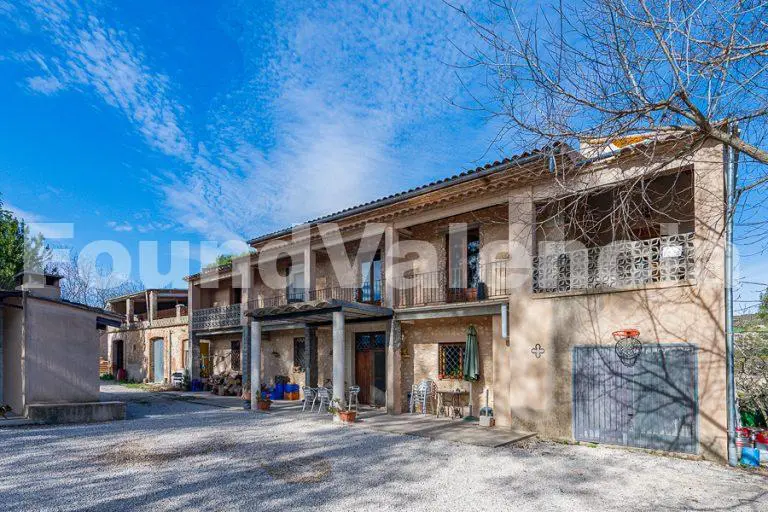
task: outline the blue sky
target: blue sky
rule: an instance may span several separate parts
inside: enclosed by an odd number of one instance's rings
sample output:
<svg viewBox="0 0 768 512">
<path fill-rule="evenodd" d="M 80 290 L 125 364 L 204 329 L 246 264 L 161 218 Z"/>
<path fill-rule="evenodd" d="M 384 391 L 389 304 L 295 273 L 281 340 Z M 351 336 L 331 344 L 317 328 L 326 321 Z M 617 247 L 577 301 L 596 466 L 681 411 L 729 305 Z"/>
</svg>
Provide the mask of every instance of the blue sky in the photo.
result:
<svg viewBox="0 0 768 512">
<path fill-rule="evenodd" d="M 453 67 L 466 61 L 456 48 L 468 46 L 474 36 L 464 20 L 442 2 L 256 2 L 150 1 L 73 3 L 64 1 L 19 3 L 0 0 L 0 191 L 8 206 L 30 221 L 75 223 L 75 238 L 65 242 L 77 248 L 93 240 L 106 239 L 121 241 L 136 259 L 140 240 L 159 241 L 161 273 L 170 269 L 169 242 L 247 238 L 474 167 L 520 147 L 488 147 L 498 128 L 481 113 L 456 107 L 451 103 L 472 104 Z M 181 271 L 144 284 L 158 287 L 170 281 L 183 286 Z"/>
</svg>

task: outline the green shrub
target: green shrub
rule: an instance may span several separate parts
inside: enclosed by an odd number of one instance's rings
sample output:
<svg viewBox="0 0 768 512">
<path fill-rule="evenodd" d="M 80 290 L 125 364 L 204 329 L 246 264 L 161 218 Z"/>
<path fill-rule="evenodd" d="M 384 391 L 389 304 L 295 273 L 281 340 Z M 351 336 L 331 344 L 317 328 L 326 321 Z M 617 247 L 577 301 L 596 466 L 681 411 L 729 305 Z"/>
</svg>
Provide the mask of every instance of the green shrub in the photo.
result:
<svg viewBox="0 0 768 512">
<path fill-rule="evenodd" d="M 106 381 L 110 381 L 115 380 L 115 376 L 110 373 L 104 373 L 100 375 L 100 379 Z"/>
</svg>

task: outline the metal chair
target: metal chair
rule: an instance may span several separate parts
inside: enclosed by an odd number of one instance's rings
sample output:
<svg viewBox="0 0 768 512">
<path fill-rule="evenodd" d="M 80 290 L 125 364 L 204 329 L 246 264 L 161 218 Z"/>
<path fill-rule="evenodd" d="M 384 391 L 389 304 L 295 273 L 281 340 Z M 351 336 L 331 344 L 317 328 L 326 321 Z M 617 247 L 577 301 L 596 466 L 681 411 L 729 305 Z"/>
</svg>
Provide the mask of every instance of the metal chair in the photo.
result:
<svg viewBox="0 0 768 512">
<path fill-rule="evenodd" d="M 331 403 L 331 398 L 332 394 L 328 389 L 324 387 L 320 387 L 317 391 L 317 395 L 319 400 L 318 414 L 325 409 L 327 411 Z"/>
<path fill-rule="evenodd" d="M 349 391 L 348 410 L 352 410 L 353 405 L 354 403 L 354 411 L 358 411 L 359 402 L 358 397 L 360 390 L 360 386 L 350 386 Z"/>
<path fill-rule="evenodd" d="M 303 386 L 302 388 L 304 395 L 304 400 L 302 408 L 302 412 L 306 412 L 306 407 L 309 402 L 310 406 L 309 412 L 312 412 L 317 396 L 316 390 L 312 388 L 307 386 Z"/>
<path fill-rule="evenodd" d="M 414 413 L 417 405 L 421 407 L 421 413 L 425 416 L 428 412 L 428 405 L 434 401 L 436 390 L 436 386 L 434 382 L 428 379 L 424 379 L 417 385 L 413 385 L 411 395 L 411 400 L 409 406 L 409 412 Z"/>
</svg>

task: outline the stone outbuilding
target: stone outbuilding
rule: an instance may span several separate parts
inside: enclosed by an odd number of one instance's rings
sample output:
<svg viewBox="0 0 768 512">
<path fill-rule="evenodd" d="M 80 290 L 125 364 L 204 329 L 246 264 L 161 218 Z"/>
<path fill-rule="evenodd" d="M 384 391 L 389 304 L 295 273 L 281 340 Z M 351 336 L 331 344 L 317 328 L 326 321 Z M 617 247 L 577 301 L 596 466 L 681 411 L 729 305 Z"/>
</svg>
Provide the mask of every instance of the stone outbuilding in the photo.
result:
<svg viewBox="0 0 768 512">
<path fill-rule="evenodd" d="M 104 421 L 125 418 L 125 404 L 118 402 L 99 402 L 99 334 L 110 325 L 119 325 L 120 318 L 108 311 L 61 299 L 59 277 L 54 275 L 20 274 L 17 278 L 19 285 L 13 291 L 0 291 L 0 402 L 9 405 L 14 413 L 32 420 L 55 423 L 60 422 Z"/>
</svg>

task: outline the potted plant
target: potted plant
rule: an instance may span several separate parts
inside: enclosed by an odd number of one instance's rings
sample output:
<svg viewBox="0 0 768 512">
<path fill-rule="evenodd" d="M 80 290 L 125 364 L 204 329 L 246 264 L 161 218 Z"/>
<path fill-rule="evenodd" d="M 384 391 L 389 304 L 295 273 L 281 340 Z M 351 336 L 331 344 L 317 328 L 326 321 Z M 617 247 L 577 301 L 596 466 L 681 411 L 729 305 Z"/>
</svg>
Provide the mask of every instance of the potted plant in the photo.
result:
<svg viewBox="0 0 768 512">
<path fill-rule="evenodd" d="M 249 410 L 250 408 L 251 394 L 250 390 L 244 390 L 242 393 L 243 407 L 245 410 Z"/>
<path fill-rule="evenodd" d="M 257 406 L 258 410 L 266 411 L 270 409 L 272 401 L 269 397 L 269 395 L 262 392 L 262 396 L 257 400 Z"/>
<path fill-rule="evenodd" d="M 354 411 L 345 409 L 340 400 L 337 398 L 332 401 L 328 409 L 331 413 L 337 416 L 341 422 L 346 423 L 353 423 L 356 421 L 356 417 L 357 411 Z"/>
</svg>

